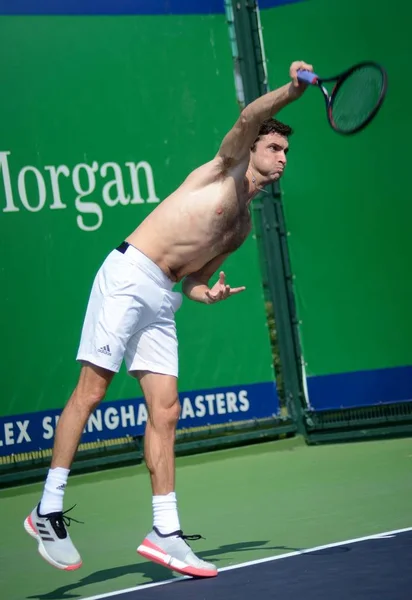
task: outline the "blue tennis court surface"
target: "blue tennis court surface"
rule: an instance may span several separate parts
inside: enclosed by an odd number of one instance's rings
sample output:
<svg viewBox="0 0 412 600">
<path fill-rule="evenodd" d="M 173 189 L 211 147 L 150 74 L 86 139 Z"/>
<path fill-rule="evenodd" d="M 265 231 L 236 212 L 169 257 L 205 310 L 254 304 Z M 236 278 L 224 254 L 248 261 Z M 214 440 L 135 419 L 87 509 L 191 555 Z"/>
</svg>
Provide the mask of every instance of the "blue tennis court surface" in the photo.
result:
<svg viewBox="0 0 412 600">
<path fill-rule="evenodd" d="M 271 558 L 222 569 L 216 578 L 200 580 L 181 578 L 155 584 L 144 585 L 133 589 L 106 595 L 93 596 L 93 600 L 114 597 L 118 600 L 247 600 L 254 599 L 321 600 L 412 600 L 412 528 L 385 533 L 367 538 L 362 538 L 307 550 L 297 551 Z"/>
</svg>

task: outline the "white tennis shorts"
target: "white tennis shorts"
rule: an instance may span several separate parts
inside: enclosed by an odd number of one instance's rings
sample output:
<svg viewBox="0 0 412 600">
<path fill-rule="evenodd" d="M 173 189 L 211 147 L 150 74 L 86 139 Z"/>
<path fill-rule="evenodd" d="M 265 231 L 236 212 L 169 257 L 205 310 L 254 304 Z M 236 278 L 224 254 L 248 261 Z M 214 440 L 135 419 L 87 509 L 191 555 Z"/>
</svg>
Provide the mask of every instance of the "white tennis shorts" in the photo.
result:
<svg viewBox="0 0 412 600">
<path fill-rule="evenodd" d="M 175 321 L 175 314 L 182 302 L 182 294 L 172 291 L 174 284 L 158 266 L 136 248 L 124 242 L 119 248 L 112 251 L 107 257 L 97 273 L 92 288 L 83 325 L 77 357 L 77 361 L 85 361 L 118 373 L 124 358 L 127 371 L 146 370 L 178 377 L 178 345 Z"/>
</svg>

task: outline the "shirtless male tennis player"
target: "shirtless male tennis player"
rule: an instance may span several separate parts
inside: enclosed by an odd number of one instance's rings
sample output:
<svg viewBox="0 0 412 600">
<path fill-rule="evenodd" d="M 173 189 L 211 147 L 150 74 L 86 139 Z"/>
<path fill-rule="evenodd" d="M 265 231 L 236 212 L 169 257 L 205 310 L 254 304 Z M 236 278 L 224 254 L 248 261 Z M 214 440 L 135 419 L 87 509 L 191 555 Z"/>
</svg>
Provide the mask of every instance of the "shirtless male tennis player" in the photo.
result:
<svg viewBox="0 0 412 600">
<path fill-rule="evenodd" d="M 239 248 L 251 231 L 250 202 L 263 187 L 279 179 L 284 173 L 290 128 L 271 117 L 301 96 L 306 87 L 297 80 L 298 68 L 313 70 L 311 65 L 298 61 L 290 66 L 291 81 L 278 89 L 264 95 L 245 107 L 233 127 L 224 138 L 217 154 L 211 161 L 194 170 L 175 192 L 158 205 L 121 245 L 107 256 L 94 280 L 85 317 L 77 359 L 82 364 L 78 382 L 58 422 L 52 458 L 41 500 L 24 522 L 25 530 L 37 540 L 39 553 L 52 565 L 63 570 L 73 570 L 82 566 L 82 560 L 67 531 L 71 518 L 63 513 L 63 497 L 70 469 L 88 418 L 104 397 L 112 379 L 124 360 L 129 373 L 139 380 L 147 404 L 149 416 L 145 433 L 145 458 L 152 485 L 153 528 L 137 549 L 140 554 L 173 570 L 187 575 L 209 577 L 217 576 L 217 567 L 198 558 L 187 543 L 180 526 L 175 491 L 174 441 L 180 410 L 177 388 L 178 356 L 174 314 L 181 304 L 182 295 L 173 291 L 174 283 L 181 281 L 183 293 L 191 300 L 207 304 L 224 300 L 243 291 L 244 287 L 229 287 L 221 270 L 216 284 L 210 286 L 209 281 L 228 255 Z"/>
</svg>

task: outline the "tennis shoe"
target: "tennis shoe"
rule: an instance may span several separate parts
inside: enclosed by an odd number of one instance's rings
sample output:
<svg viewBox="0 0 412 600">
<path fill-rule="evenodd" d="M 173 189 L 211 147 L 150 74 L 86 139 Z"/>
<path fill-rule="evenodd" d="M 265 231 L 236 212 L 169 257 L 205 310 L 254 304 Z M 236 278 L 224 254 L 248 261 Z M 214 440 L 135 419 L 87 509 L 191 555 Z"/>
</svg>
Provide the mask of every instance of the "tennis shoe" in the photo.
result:
<svg viewBox="0 0 412 600">
<path fill-rule="evenodd" d="M 62 570 L 76 570 L 82 566 L 82 560 L 77 550 L 73 544 L 66 528 L 70 525 L 71 521 L 81 522 L 65 515 L 74 507 L 64 512 L 57 512 L 41 515 L 39 511 L 40 503 L 24 521 L 24 527 L 27 533 L 38 541 L 38 551 L 43 558 L 53 566 Z"/>
<path fill-rule="evenodd" d="M 142 543 L 136 550 L 139 554 L 152 561 L 184 575 L 189 575 L 195 577 L 215 577 L 218 573 L 216 566 L 202 560 L 196 556 L 185 540 L 197 540 L 202 537 L 199 535 L 184 535 L 181 530 L 165 535 L 161 533 L 155 526 L 153 529 L 146 537 Z"/>
</svg>

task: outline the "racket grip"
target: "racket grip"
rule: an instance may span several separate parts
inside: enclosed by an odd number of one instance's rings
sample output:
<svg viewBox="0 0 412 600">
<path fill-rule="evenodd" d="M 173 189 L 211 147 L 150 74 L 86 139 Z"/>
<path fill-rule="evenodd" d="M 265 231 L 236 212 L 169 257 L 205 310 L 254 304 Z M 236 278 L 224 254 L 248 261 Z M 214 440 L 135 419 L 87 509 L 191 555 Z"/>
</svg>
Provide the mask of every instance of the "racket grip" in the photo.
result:
<svg viewBox="0 0 412 600">
<path fill-rule="evenodd" d="M 318 77 L 316 74 L 310 71 L 304 70 L 298 70 L 297 73 L 298 80 L 305 83 L 313 85 L 317 83 Z"/>
</svg>

